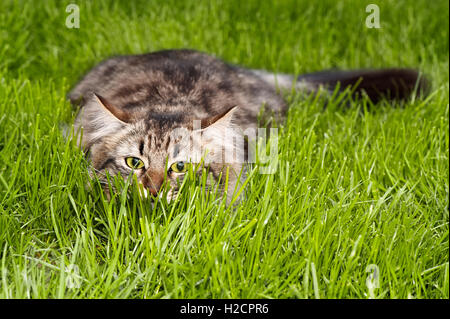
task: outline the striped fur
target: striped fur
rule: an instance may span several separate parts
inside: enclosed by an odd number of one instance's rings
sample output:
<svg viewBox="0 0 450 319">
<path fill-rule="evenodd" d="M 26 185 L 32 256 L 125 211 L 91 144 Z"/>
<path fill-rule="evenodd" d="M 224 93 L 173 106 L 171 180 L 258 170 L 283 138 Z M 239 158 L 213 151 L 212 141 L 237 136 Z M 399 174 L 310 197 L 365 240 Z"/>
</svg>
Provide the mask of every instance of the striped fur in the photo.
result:
<svg viewBox="0 0 450 319">
<path fill-rule="evenodd" d="M 212 56 L 192 50 L 167 50 L 148 54 L 113 57 L 99 64 L 86 74 L 68 95 L 71 103 L 82 106 L 75 122 L 75 131 L 83 131 L 79 143 L 88 155 L 94 169 L 102 179 L 107 171 L 113 175 L 120 173 L 124 178 L 133 172 L 125 163 L 125 157 L 136 157 L 144 161 L 144 168 L 134 172 L 145 190 L 144 194 L 157 192 L 166 180 L 176 194 L 178 181 L 185 175 L 171 173 L 165 168 L 178 161 L 188 161 L 199 162 L 202 156 L 212 176 L 216 179 L 228 168 L 231 172 L 229 195 L 236 184 L 236 179 L 243 167 L 246 150 L 234 145 L 233 141 L 242 140 L 242 131 L 257 128 L 257 119 L 262 106 L 277 120 L 283 119 L 288 105 L 278 91 L 293 89 L 311 92 L 324 88 L 331 91 L 337 86 L 343 89 L 353 85 L 355 94 L 364 94 L 376 102 L 380 97 L 397 98 L 406 98 L 416 91 L 424 91 L 428 84 L 415 70 L 401 69 L 344 71 L 327 71 L 303 75 L 296 78 L 288 74 L 275 74 L 262 70 L 251 70 L 228 64 Z M 179 129 L 185 129 L 185 138 L 173 135 Z M 236 154 L 234 158 L 230 158 L 229 154 Z"/>
</svg>

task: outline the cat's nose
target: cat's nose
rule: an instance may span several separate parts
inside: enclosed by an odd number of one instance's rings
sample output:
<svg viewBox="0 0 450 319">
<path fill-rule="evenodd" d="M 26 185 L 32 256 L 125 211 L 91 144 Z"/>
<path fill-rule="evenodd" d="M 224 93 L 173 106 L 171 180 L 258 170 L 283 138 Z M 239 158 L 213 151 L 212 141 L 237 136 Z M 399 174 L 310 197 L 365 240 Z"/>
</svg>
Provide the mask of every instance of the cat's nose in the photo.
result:
<svg viewBox="0 0 450 319">
<path fill-rule="evenodd" d="M 164 181 L 164 174 L 159 172 L 149 171 L 148 171 L 143 182 L 144 185 L 153 196 L 156 196 L 162 185 Z"/>
<path fill-rule="evenodd" d="M 149 192 L 154 196 L 156 196 L 159 190 L 159 188 L 157 189 L 153 187 L 149 187 L 151 188 L 148 188 Z"/>
</svg>

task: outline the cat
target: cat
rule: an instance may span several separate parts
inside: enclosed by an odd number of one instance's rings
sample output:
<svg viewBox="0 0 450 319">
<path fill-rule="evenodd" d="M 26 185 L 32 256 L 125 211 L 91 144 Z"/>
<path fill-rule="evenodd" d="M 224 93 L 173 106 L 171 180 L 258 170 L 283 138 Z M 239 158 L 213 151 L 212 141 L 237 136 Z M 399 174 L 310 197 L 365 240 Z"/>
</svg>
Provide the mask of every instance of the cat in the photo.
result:
<svg viewBox="0 0 450 319">
<path fill-rule="evenodd" d="M 79 145 L 87 155 L 93 170 L 103 184 L 107 184 L 106 171 L 113 176 L 119 174 L 125 178 L 135 173 L 144 196 L 157 197 L 165 183 L 169 186 L 168 197 L 176 197 L 180 183 L 189 170 L 201 174 L 206 167 L 210 183 L 218 182 L 229 200 L 244 168 L 247 157 L 246 147 L 236 147 L 234 141 L 241 139 L 244 133 L 257 128 L 258 116 L 263 107 L 277 121 L 284 120 L 288 107 L 281 90 L 293 90 L 311 92 L 322 90 L 334 91 L 336 87 L 342 90 L 350 86 L 354 87 L 353 94 L 365 95 L 375 103 L 382 98 L 405 99 L 415 92 L 424 92 L 429 85 L 417 70 L 409 69 L 396 69 L 337 71 L 325 71 L 302 75 L 276 74 L 267 71 L 248 69 L 227 63 L 211 55 L 193 50 L 182 49 L 162 51 L 138 55 L 117 56 L 103 61 L 86 74 L 67 96 L 72 104 L 81 107 L 74 124 L 74 132 L 80 132 Z M 182 133 L 174 134 L 179 129 Z"/>
</svg>

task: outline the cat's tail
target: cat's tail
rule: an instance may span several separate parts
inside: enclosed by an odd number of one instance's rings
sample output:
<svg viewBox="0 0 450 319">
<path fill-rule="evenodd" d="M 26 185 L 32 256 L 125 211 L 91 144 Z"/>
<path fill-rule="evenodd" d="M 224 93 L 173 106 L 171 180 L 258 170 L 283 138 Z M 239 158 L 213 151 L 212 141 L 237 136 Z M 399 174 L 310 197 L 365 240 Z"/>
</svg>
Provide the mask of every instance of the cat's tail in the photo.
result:
<svg viewBox="0 0 450 319">
<path fill-rule="evenodd" d="M 421 73 L 414 69 L 396 68 L 389 69 L 367 69 L 344 71 L 334 70 L 330 70 L 300 75 L 294 82 L 294 76 L 286 74 L 273 74 L 266 71 L 254 70 L 253 72 L 265 81 L 270 83 L 278 88 L 291 90 L 294 86 L 296 90 L 314 92 L 323 89 L 332 92 L 336 90 L 343 91 L 350 88 L 353 96 L 367 95 L 374 103 L 384 98 L 389 99 L 407 99 L 413 95 L 420 96 L 426 94 L 429 90 L 430 86 L 428 81 Z"/>
</svg>

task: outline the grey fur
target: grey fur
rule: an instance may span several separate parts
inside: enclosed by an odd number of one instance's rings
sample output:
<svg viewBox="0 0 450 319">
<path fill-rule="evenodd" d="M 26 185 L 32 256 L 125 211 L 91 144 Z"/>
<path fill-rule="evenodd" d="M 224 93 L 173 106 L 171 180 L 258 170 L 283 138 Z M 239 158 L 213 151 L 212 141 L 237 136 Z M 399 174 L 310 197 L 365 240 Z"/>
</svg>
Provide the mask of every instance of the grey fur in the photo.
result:
<svg viewBox="0 0 450 319">
<path fill-rule="evenodd" d="M 214 179 L 231 167 L 229 194 L 236 183 L 236 179 L 243 167 L 242 161 L 226 162 L 221 155 L 231 151 L 232 139 L 248 128 L 256 128 L 261 107 L 266 107 L 276 119 L 283 119 L 287 110 L 287 104 L 279 91 L 292 89 L 314 91 L 323 86 L 331 90 L 340 82 L 347 86 L 357 83 L 362 79 L 359 92 L 365 91 L 372 92 L 371 99 L 381 96 L 402 85 L 401 98 L 411 93 L 419 77 L 416 71 L 399 69 L 378 71 L 369 70 L 346 72 L 327 71 L 298 77 L 286 74 L 275 74 L 262 70 L 251 70 L 228 64 L 210 55 L 192 50 L 169 50 L 146 54 L 114 57 L 97 65 L 75 86 L 68 96 L 71 102 L 82 107 L 75 123 L 75 130 L 83 129 L 83 138 L 79 143 L 89 155 L 93 168 L 102 177 L 107 169 L 113 176 L 120 172 L 123 177 L 133 173 L 124 163 L 124 158 L 131 156 L 141 158 L 145 164 L 145 168 L 135 173 L 144 188 L 159 190 L 167 162 L 192 160 L 190 152 L 200 152 L 205 145 L 210 152 L 208 166 Z M 170 132 L 177 128 L 187 128 L 191 133 L 191 150 L 170 136 Z M 176 179 L 182 179 L 184 175 L 171 176 L 166 177 L 176 194 Z M 223 131 L 234 127 L 233 134 L 223 141 Z M 201 127 L 196 130 L 193 126 L 193 120 L 201 120 Z"/>
</svg>

